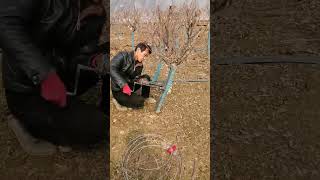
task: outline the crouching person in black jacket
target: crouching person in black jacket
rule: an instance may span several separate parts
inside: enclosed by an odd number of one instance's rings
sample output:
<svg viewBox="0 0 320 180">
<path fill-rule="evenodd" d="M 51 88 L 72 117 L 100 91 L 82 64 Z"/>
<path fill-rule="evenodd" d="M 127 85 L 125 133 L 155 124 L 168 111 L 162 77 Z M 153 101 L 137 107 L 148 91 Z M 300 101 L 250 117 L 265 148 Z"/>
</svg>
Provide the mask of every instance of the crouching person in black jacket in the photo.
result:
<svg viewBox="0 0 320 180">
<path fill-rule="evenodd" d="M 110 71 L 111 79 L 111 87 L 113 96 L 117 101 L 120 105 L 135 109 L 143 108 L 145 101 L 153 103 L 156 101 L 154 99 L 149 97 L 150 93 L 150 87 L 143 85 L 148 83 L 152 79 L 147 75 L 141 75 L 143 68 L 143 62 L 148 56 L 152 51 L 151 47 L 146 43 L 139 43 L 135 48 L 135 50 L 130 52 L 121 52 L 116 55 L 111 61 Z M 139 82 L 136 85 L 135 82 Z"/>
<path fill-rule="evenodd" d="M 2 75 L 8 107 L 13 116 L 8 119 L 8 123 L 15 133 L 21 145 L 28 153 L 36 155 L 46 155 L 54 153 L 57 149 L 68 150 L 70 146 L 77 145 L 85 146 L 97 143 L 107 139 L 109 124 L 109 85 L 108 44 L 99 44 L 99 37 L 104 26 L 106 13 L 102 4 L 102 0 L 13 0 L 0 2 L 0 46 L 3 50 Z M 100 104 L 100 109 L 93 105 L 89 105 L 79 101 L 76 97 L 95 85 L 101 78 L 103 82 L 102 89 L 102 100 Z M 80 75 L 76 76 L 79 66 L 87 67 L 87 71 L 80 71 Z M 75 96 L 69 96 L 67 92 L 72 92 L 77 89 Z"/>
</svg>

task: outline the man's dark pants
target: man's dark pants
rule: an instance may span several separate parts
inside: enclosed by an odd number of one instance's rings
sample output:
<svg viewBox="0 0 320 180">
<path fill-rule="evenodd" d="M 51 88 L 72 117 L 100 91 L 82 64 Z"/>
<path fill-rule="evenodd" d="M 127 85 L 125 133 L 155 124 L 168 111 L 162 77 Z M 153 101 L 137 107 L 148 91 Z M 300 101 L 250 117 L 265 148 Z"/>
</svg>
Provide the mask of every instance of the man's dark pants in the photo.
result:
<svg viewBox="0 0 320 180">
<path fill-rule="evenodd" d="M 144 104 L 145 99 L 149 97 L 150 93 L 150 87 L 148 86 L 141 86 L 137 84 L 136 85 L 132 84 L 129 84 L 129 87 L 134 91 L 130 96 L 126 94 L 121 91 L 112 91 L 114 97 L 120 105 L 136 109 L 141 108 L 145 105 Z M 146 77 L 150 82 L 150 78 L 148 75 L 143 75 L 145 79 Z"/>
<path fill-rule="evenodd" d="M 85 145 L 94 144 L 107 139 L 107 135 L 109 128 L 109 117 L 94 105 L 89 104 L 82 102 L 76 97 L 68 97 L 67 102 L 67 108 L 61 108 L 51 103 L 44 100 L 41 96 L 33 94 L 24 94 L 6 91 L 7 104 L 10 110 L 33 136 L 42 139 L 47 140 L 55 144 L 64 145 Z M 104 93 L 104 97 L 109 101 L 108 93 Z M 109 111 L 107 105 L 105 105 L 103 110 Z M 107 87 L 102 89 L 109 88 Z"/>
</svg>

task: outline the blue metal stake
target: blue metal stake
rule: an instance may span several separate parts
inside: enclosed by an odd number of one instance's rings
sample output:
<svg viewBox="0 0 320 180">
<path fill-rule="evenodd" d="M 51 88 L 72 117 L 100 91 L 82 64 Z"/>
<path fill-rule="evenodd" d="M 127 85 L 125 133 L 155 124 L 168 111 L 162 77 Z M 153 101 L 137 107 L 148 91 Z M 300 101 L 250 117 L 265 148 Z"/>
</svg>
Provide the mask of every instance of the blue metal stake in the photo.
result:
<svg viewBox="0 0 320 180">
<path fill-rule="evenodd" d="M 152 78 L 151 83 L 156 83 L 158 81 L 162 67 L 163 67 L 163 62 L 160 60 L 159 60 L 156 71 L 155 72 Z M 160 46 L 160 50 L 162 54 L 163 52 L 163 45 L 161 42 Z"/>
<path fill-rule="evenodd" d="M 167 79 L 165 86 L 165 89 L 163 93 L 161 94 L 160 99 L 157 105 L 156 109 L 156 113 L 159 113 L 163 104 L 168 93 L 168 92 L 172 86 L 173 85 L 173 81 L 174 77 L 177 67 L 175 65 L 171 65 L 170 68 Z"/>
<path fill-rule="evenodd" d="M 132 50 L 134 50 L 134 31 L 130 34 L 133 36 L 131 36 Z"/>
<path fill-rule="evenodd" d="M 154 83 L 158 81 L 162 67 L 163 67 L 163 62 L 162 61 L 158 61 L 160 62 L 158 63 L 156 71 L 154 75 L 153 76 L 151 83 Z"/>
</svg>

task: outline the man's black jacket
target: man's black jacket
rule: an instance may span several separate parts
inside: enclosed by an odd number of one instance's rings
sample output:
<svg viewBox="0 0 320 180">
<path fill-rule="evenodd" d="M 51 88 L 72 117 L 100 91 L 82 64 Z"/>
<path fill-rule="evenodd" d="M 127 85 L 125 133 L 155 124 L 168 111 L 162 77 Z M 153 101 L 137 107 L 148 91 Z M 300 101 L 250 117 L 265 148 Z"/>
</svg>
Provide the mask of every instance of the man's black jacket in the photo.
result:
<svg viewBox="0 0 320 180">
<path fill-rule="evenodd" d="M 121 52 L 116 55 L 111 61 L 110 69 L 111 83 L 111 87 L 112 91 L 120 91 L 126 83 L 133 83 L 133 82 L 137 77 L 141 75 L 142 70 L 143 66 L 142 63 L 138 63 L 134 58 L 134 51 L 130 51 L 132 52 Z"/>
<path fill-rule="evenodd" d="M 77 24 L 79 17 L 79 11 L 78 0 L 16 0 L 4 1 L 0 1 L 0 46 L 3 51 L 2 70 L 4 87 L 9 90 L 19 92 L 32 92 L 37 91 L 40 83 L 50 71 L 58 71 L 58 67 L 65 63 L 62 57 L 67 56 L 68 52 L 71 51 L 71 47 L 77 46 L 76 38 Z"/>
</svg>

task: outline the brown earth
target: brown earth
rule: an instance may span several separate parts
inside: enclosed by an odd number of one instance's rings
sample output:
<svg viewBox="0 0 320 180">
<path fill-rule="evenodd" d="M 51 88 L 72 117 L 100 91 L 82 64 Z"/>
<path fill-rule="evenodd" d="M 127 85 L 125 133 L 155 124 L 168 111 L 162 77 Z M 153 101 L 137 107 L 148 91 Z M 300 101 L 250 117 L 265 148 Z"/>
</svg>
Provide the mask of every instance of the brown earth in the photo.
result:
<svg viewBox="0 0 320 180">
<path fill-rule="evenodd" d="M 213 154 L 212 165 L 216 168 L 211 175 L 218 179 L 320 179 L 320 148 L 319 97 L 320 83 L 319 65 L 285 64 L 268 65 L 248 65 L 212 66 L 213 87 L 211 85 L 213 98 L 212 115 L 214 117 L 211 142 L 215 147 Z M 220 12 L 212 18 L 214 29 L 213 37 L 212 61 L 218 57 L 247 56 L 251 57 L 258 56 L 294 55 L 319 56 L 320 52 L 319 45 L 319 13 L 320 5 L 319 1 L 311 0 L 300 1 L 296 0 L 270 1 L 249 0 L 241 1 L 237 0 L 230 7 Z"/>
</svg>

